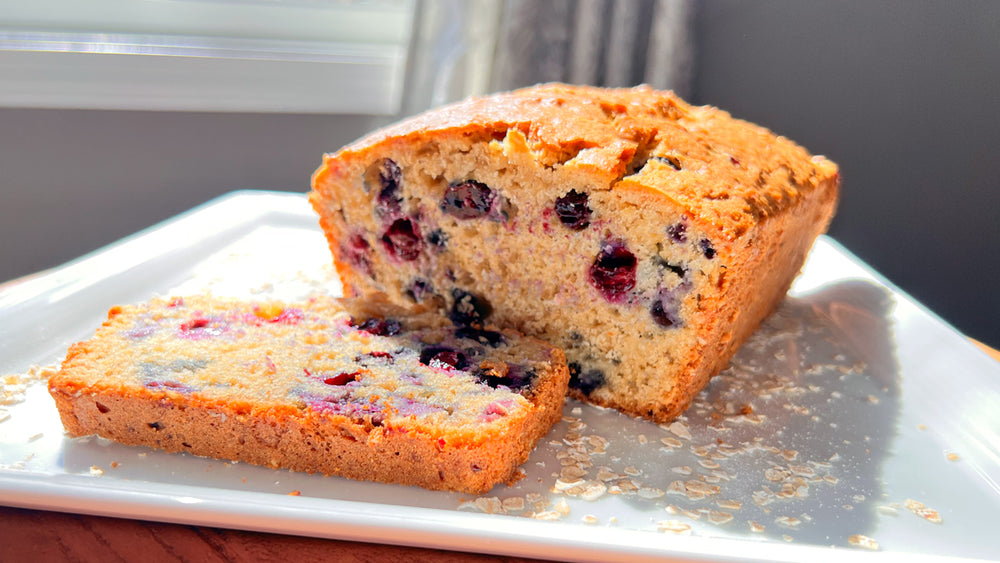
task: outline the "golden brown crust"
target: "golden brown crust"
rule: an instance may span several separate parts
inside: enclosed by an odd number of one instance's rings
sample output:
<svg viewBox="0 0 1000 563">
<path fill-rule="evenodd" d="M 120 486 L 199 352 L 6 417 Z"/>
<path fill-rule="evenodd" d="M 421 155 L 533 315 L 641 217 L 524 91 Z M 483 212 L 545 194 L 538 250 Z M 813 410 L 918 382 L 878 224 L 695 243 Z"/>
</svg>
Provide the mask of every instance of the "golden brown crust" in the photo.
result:
<svg viewBox="0 0 1000 563">
<path fill-rule="evenodd" d="M 429 489 L 484 493 L 497 484 L 514 480 L 519 466 L 527 459 L 534 445 L 562 415 L 563 390 L 556 385 L 546 385 L 539 389 L 535 399 L 540 407 L 529 416 L 513 422 L 504 432 L 478 445 L 445 444 L 437 437 L 421 433 L 410 433 L 388 428 L 366 428 L 346 420 L 320 416 L 305 418 L 273 413 L 251 414 L 233 411 L 222 406 L 185 405 L 171 399 L 126 395 L 110 390 L 75 392 L 72 385 L 66 385 L 57 380 L 49 386 L 66 431 L 74 437 L 94 434 L 127 445 L 152 447 L 170 452 L 186 452 L 194 455 L 245 462 L 257 465 L 371 481 L 417 486 Z"/>
<path fill-rule="evenodd" d="M 549 84 L 468 100 L 416 116 L 371 134 L 327 157 L 314 175 L 313 186 L 322 188 L 328 175 L 335 176 L 346 164 L 377 151 L 385 144 L 415 144 L 455 135 L 501 139 L 508 129 L 521 129 L 538 161 L 551 164 L 577 160 L 613 179 L 612 189 L 647 191 L 684 209 L 690 216 L 717 229 L 731 240 L 745 234 L 749 227 L 792 208 L 807 194 L 820 188 L 835 200 L 838 183 L 837 166 L 820 156 L 813 157 L 800 146 L 761 127 L 729 116 L 727 112 L 710 106 L 692 107 L 669 91 L 657 91 L 643 85 L 629 90 Z M 664 168 L 637 176 L 627 176 L 634 161 L 655 153 L 673 153 L 684 159 L 695 159 L 704 165 L 698 182 L 691 182 Z"/>
</svg>

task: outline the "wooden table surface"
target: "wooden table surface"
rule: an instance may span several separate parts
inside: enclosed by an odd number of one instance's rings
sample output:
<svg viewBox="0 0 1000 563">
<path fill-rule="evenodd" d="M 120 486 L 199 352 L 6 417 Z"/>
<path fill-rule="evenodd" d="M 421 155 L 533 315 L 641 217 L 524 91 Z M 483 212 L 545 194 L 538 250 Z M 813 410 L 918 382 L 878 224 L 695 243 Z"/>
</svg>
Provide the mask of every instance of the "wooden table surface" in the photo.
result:
<svg viewBox="0 0 1000 563">
<path fill-rule="evenodd" d="M 302 537 L 72 514 L 4 507 L 0 507 L 0 563 L 74 561 L 104 563 L 140 561 L 153 563 L 160 562 L 224 563 L 263 562 L 298 563 L 334 561 L 343 562 L 414 562 L 455 563 L 459 562 L 510 563 L 534 561 L 528 559 Z"/>
<path fill-rule="evenodd" d="M 172 524 L 4 507 L 0 507 L 0 562 L 90 561 L 104 563 L 121 561 L 180 562 L 301 562 L 330 560 L 356 562 L 410 561 L 415 562 L 527 562 L 532 560 L 520 558 L 311 538 L 185 525 Z M 981 348 L 1000 362 L 1000 352 L 975 341 Z"/>
</svg>

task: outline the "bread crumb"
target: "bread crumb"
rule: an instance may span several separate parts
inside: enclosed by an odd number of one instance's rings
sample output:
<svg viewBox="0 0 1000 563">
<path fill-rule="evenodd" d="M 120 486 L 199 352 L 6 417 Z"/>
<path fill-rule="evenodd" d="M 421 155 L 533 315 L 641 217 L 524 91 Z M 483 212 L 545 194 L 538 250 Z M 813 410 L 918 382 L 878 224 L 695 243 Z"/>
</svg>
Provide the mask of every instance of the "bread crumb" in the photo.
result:
<svg viewBox="0 0 1000 563">
<path fill-rule="evenodd" d="M 914 514 L 930 522 L 939 524 L 942 523 L 942 519 L 937 511 L 927 507 L 923 504 L 917 501 L 908 498 L 904 503 L 904 506 Z"/>
<path fill-rule="evenodd" d="M 94 465 L 90 467 L 89 471 L 91 476 L 101 476 L 104 474 L 104 470 L 99 467 L 95 465 Z"/>
<path fill-rule="evenodd" d="M 520 512 L 524 510 L 525 506 L 525 502 L 524 498 L 520 497 L 510 497 L 502 500 L 501 504 L 504 510 L 508 512 Z"/>
<path fill-rule="evenodd" d="M 708 514 L 708 519 L 710 523 L 718 525 L 722 525 L 728 523 L 734 519 L 734 515 L 728 512 L 711 510 Z"/>
<path fill-rule="evenodd" d="M 793 528 L 797 528 L 803 522 L 798 518 L 790 516 L 783 516 L 775 519 L 776 523 L 782 526 Z"/>
<path fill-rule="evenodd" d="M 504 513 L 505 511 L 499 498 L 497 497 L 481 497 L 474 500 L 474 505 L 482 512 L 489 514 Z"/>
<path fill-rule="evenodd" d="M 958 455 L 954 453 L 947 453 L 946 458 L 950 461 L 957 461 L 960 459 Z"/>
<path fill-rule="evenodd" d="M 40 381 L 45 381 L 58 372 L 59 366 L 57 365 L 43 366 L 32 365 L 23 373 L 17 373 L 0 376 L 0 405 L 9 406 L 23 402 L 25 398 L 25 392 L 30 384 Z M 10 418 L 10 413 L 4 409 L 0 409 L 0 423 Z"/>
<path fill-rule="evenodd" d="M 691 526 L 678 520 L 666 520 L 657 522 L 657 527 L 660 532 L 669 532 L 680 535 L 691 535 Z"/>
<path fill-rule="evenodd" d="M 687 440 L 691 440 L 692 436 L 687 426 L 681 422 L 676 421 L 667 426 L 667 430 L 679 438 Z"/>
<path fill-rule="evenodd" d="M 727 499 L 719 499 L 715 502 L 719 507 L 732 510 L 738 510 L 742 507 L 742 503 L 739 501 Z"/>
<path fill-rule="evenodd" d="M 879 549 L 879 545 L 877 541 L 867 536 L 857 534 L 849 537 L 848 542 L 850 545 L 874 551 Z"/>
<path fill-rule="evenodd" d="M 599 519 L 595 516 L 591 514 L 587 514 L 582 517 L 581 520 L 584 524 L 595 525 L 599 523 Z"/>
<path fill-rule="evenodd" d="M 880 505 L 875 509 L 881 514 L 891 516 L 898 516 L 898 511 L 893 506 Z"/>
<path fill-rule="evenodd" d="M 675 438 L 671 437 L 663 437 L 660 441 L 667 446 L 671 448 L 680 448 L 684 444 Z"/>
<path fill-rule="evenodd" d="M 608 488 L 604 483 L 597 481 L 588 481 L 581 492 L 580 497 L 588 501 L 594 501 L 603 496 L 607 493 Z"/>
<path fill-rule="evenodd" d="M 643 487 L 638 490 L 638 495 L 640 498 L 649 499 L 659 498 L 665 495 L 662 489 L 646 487 Z"/>
<path fill-rule="evenodd" d="M 550 521 L 555 521 L 561 519 L 562 515 L 555 511 L 546 511 L 532 514 L 532 518 L 539 520 Z"/>
</svg>

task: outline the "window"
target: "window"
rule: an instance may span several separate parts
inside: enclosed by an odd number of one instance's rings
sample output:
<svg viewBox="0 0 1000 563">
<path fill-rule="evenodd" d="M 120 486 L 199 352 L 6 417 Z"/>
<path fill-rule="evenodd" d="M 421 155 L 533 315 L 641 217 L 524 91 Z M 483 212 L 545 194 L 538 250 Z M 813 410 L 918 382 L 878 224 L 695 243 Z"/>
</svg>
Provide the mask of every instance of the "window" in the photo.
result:
<svg viewBox="0 0 1000 563">
<path fill-rule="evenodd" d="M 157 110 L 397 114 L 400 110 L 407 60 L 415 14 L 414 0 L 36 0 L 0 2 L 0 106 L 23 107 Z"/>
</svg>

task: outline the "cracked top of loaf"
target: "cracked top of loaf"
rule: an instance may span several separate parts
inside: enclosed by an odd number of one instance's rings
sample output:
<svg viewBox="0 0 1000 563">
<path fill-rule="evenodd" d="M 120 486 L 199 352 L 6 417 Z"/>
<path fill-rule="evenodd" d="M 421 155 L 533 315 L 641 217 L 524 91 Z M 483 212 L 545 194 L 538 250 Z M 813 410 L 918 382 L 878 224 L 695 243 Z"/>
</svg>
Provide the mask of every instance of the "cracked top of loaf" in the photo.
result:
<svg viewBox="0 0 1000 563">
<path fill-rule="evenodd" d="M 657 198 L 667 198 L 705 229 L 727 240 L 736 240 L 754 225 L 793 207 L 803 196 L 825 184 L 837 184 L 838 167 L 823 156 L 813 156 L 790 140 L 710 106 L 691 106 L 669 91 L 657 91 L 645 86 L 618 90 L 558 84 L 547 84 L 505 93 L 476 98 L 425 113 L 373 133 L 327 157 L 324 169 L 336 176 L 337 169 L 384 144 L 430 141 L 443 134 L 502 139 L 509 129 L 520 129 L 537 161 L 553 167 L 579 168 L 606 180 L 605 189 L 643 191 Z M 655 166 L 643 166 L 652 159 L 660 163 Z"/>
</svg>

